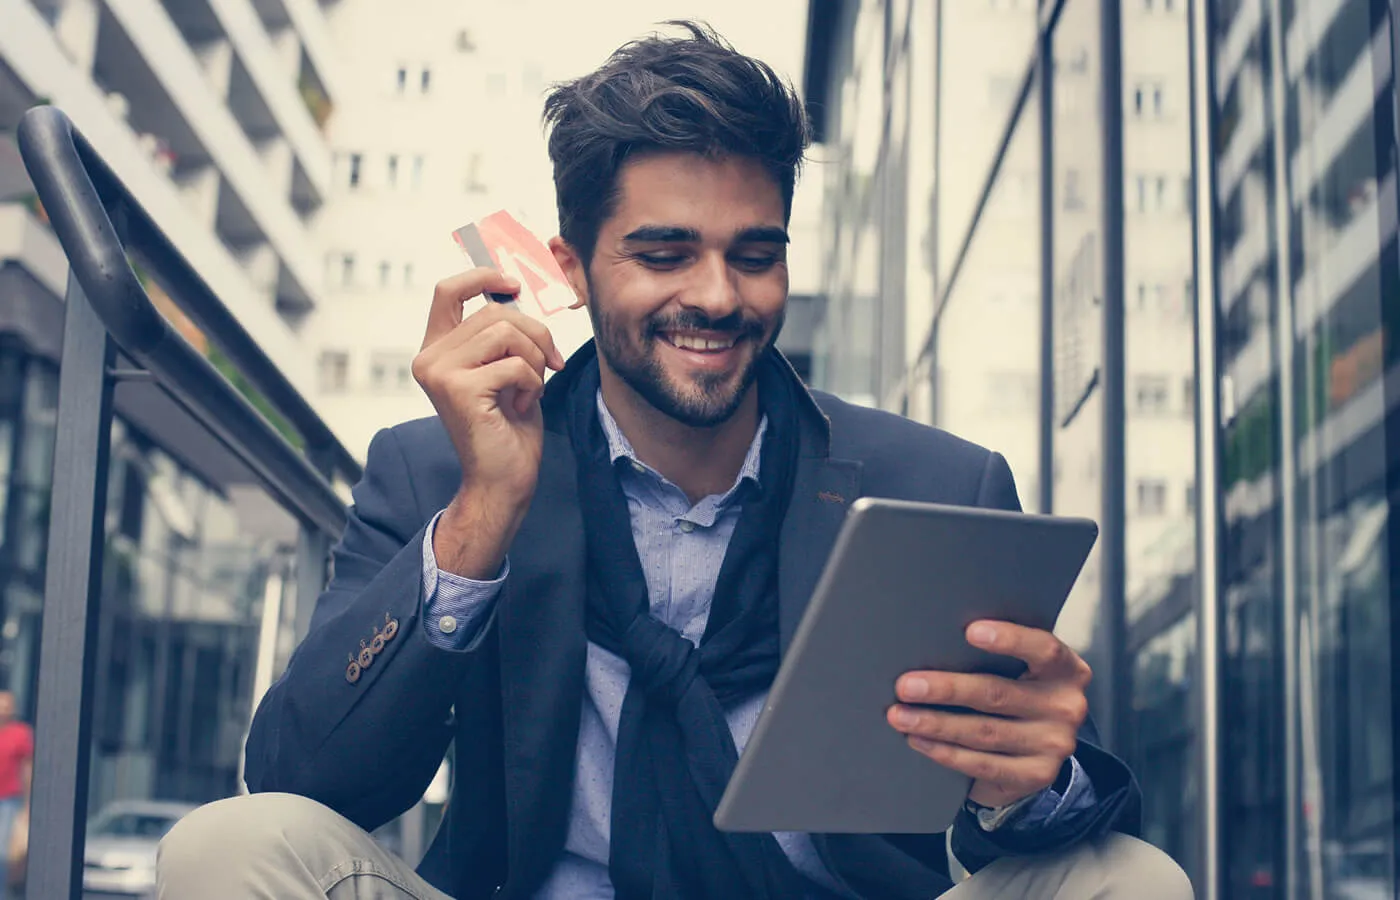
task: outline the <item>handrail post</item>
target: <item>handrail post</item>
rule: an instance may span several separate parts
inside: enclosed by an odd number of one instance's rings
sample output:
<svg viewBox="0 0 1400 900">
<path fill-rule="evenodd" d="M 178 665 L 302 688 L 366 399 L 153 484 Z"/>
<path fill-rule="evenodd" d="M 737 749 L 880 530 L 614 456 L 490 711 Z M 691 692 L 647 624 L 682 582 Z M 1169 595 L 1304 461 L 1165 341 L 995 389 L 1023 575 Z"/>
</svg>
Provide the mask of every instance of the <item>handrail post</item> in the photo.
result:
<svg viewBox="0 0 1400 900">
<path fill-rule="evenodd" d="M 81 896 L 82 851 L 88 801 L 98 610 L 101 594 L 113 387 L 107 373 L 115 360 L 115 347 L 76 279 L 70 275 L 67 289 L 63 348 L 61 355 L 52 494 L 37 692 L 36 730 L 39 740 L 34 759 L 27 894 L 34 897 L 75 900 Z"/>
</svg>

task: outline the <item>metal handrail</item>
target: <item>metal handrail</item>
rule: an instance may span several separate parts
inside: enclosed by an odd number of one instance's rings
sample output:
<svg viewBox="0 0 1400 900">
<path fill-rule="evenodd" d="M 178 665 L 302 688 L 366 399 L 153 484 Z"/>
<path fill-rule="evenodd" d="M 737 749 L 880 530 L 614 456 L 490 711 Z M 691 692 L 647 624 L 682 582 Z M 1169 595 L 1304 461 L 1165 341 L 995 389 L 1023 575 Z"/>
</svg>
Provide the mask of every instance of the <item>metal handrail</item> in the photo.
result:
<svg viewBox="0 0 1400 900">
<path fill-rule="evenodd" d="M 241 459 L 291 512 L 329 534 L 339 534 L 346 521 L 346 507 L 324 475 L 338 475 L 352 483 L 361 477 L 361 466 L 176 248 L 63 112 L 53 107 L 36 107 L 25 114 L 18 128 L 19 150 L 55 233 L 89 302 L 123 353 L 150 372 L 165 391 Z M 128 262 L 128 247 L 149 264 L 174 301 L 307 441 L 307 454 L 320 464 L 314 467 L 202 354 L 183 339 L 157 310 Z"/>
<path fill-rule="evenodd" d="M 27 881 L 29 896 L 74 900 L 81 896 L 103 564 L 113 387 L 126 374 L 116 369 L 119 350 L 248 468 L 257 480 L 298 519 L 297 597 L 309 601 L 324 588 L 331 541 L 344 530 L 348 510 L 328 479 L 360 480 L 361 468 L 69 120 L 57 108 L 41 107 L 27 111 L 18 128 L 18 146 L 39 198 L 70 263 L 54 448 L 55 478 L 52 491 L 38 681 Z M 150 269 L 175 302 L 307 442 L 305 457 L 159 313 L 132 267 L 131 258 Z M 313 603 L 297 603 L 297 633 L 304 633 Z"/>
</svg>

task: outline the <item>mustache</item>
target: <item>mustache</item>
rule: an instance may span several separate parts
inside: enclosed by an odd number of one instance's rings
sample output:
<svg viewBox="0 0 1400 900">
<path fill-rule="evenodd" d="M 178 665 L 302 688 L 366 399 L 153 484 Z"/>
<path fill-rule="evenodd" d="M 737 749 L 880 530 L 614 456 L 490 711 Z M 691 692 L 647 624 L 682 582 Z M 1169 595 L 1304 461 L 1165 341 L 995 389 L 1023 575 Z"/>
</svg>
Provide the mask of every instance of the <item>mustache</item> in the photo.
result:
<svg viewBox="0 0 1400 900">
<path fill-rule="evenodd" d="M 755 317 L 746 317 L 740 309 L 719 318 L 712 317 L 698 310 L 687 310 L 662 317 L 654 317 L 647 322 L 647 332 L 650 337 L 659 337 L 663 332 L 676 331 L 709 331 L 742 338 L 761 339 L 764 333 L 763 323 Z"/>
</svg>

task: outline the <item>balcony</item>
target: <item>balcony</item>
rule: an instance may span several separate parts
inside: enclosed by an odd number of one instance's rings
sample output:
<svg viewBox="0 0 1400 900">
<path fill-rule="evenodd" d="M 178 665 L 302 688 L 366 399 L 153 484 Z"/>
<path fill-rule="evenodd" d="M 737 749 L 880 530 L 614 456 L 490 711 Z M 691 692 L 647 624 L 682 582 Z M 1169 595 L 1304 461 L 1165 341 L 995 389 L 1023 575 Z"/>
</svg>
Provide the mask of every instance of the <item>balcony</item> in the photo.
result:
<svg viewBox="0 0 1400 900">
<path fill-rule="evenodd" d="M 273 358 L 278 359 L 301 391 L 314 387 L 312 364 L 299 348 L 288 322 L 280 317 L 264 295 L 253 289 L 248 274 L 228 247 L 216 237 L 213 229 L 220 179 L 215 167 L 193 168 L 191 162 L 206 145 L 202 139 L 184 147 L 192 156 L 161 156 L 171 166 L 168 176 L 150 155 L 151 147 L 180 147 L 179 134 L 155 134 L 146 139 L 131 126 L 132 104 L 121 95 L 104 93 L 61 49 L 51 28 L 26 0 L 0 0 L 0 57 L 8 64 L 0 66 L 0 124 L 13 125 L 18 111 L 45 97 L 68 112 L 80 129 L 102 148 L 105 161 L 160 223 L 174 245 L 200 272 L 204 279 Z M 144 122 L 151 112 L 142 102 L 141 118 Z M 284 218 L 295 223 L 295 216 L 287 209 Z M 181 41 L 181 52 L 189 53 Z"/>
<path fill-rule="evenodd" d="M 141 101 L 131 114 L 140 127 L 166 139 L 179 160 L 189 153 L 206 154 L 230 189 L 228 196 L 237 196 L 266 242 L 276 250 L 289 284 L 288 306 L 299 307 L 314 295 L 315 275 L 308 235 L 289 202 L 279 202 L 278 197 L 288 197 L 290 178 L 283 175 L 283 192 L 260 150 L 252 143 L 187 42 L 156 0 L 114 0 L 105 7 L 100 25 L 93 77 L 111 90 Z"/>
</svg>

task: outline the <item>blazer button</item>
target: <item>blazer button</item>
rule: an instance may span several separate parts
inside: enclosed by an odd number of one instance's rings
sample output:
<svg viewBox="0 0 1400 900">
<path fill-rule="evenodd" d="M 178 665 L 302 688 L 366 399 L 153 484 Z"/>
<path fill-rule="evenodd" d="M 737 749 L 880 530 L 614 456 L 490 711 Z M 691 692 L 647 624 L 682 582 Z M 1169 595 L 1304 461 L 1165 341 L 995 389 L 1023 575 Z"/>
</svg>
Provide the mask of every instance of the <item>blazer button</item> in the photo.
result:
<svg viewBox="0 0 1400 900">
<path fill-rule="evenodd" d="M 370 651 L 376 655 L 383 651 L 385 644 L 385 640 L 382 634 L 376 633 L 371 640 L 369 647 Z"/>
<path fill-rule="evenodd" d="M 347 682 L 354 685 L 360 678 L 362 670 L 358 662 L 352 661 L 347 667 L 345 675 Z"/>
<path fill-rule="evenodd" d="M 393 639 L 399 631 L 399 624 L 396 619 L 389 619 L 386 614 L 386 623 L 382 632 L 383 639 L 387 642 Z"/>
<path fill-rule="evenodd" d="M 374 655 L 369 647 L 363 647 L 360 652 L 358 658 L 358 663 L 361 669 L 366 669 L 370 667 L 374 659 Z"/>
</svg>

